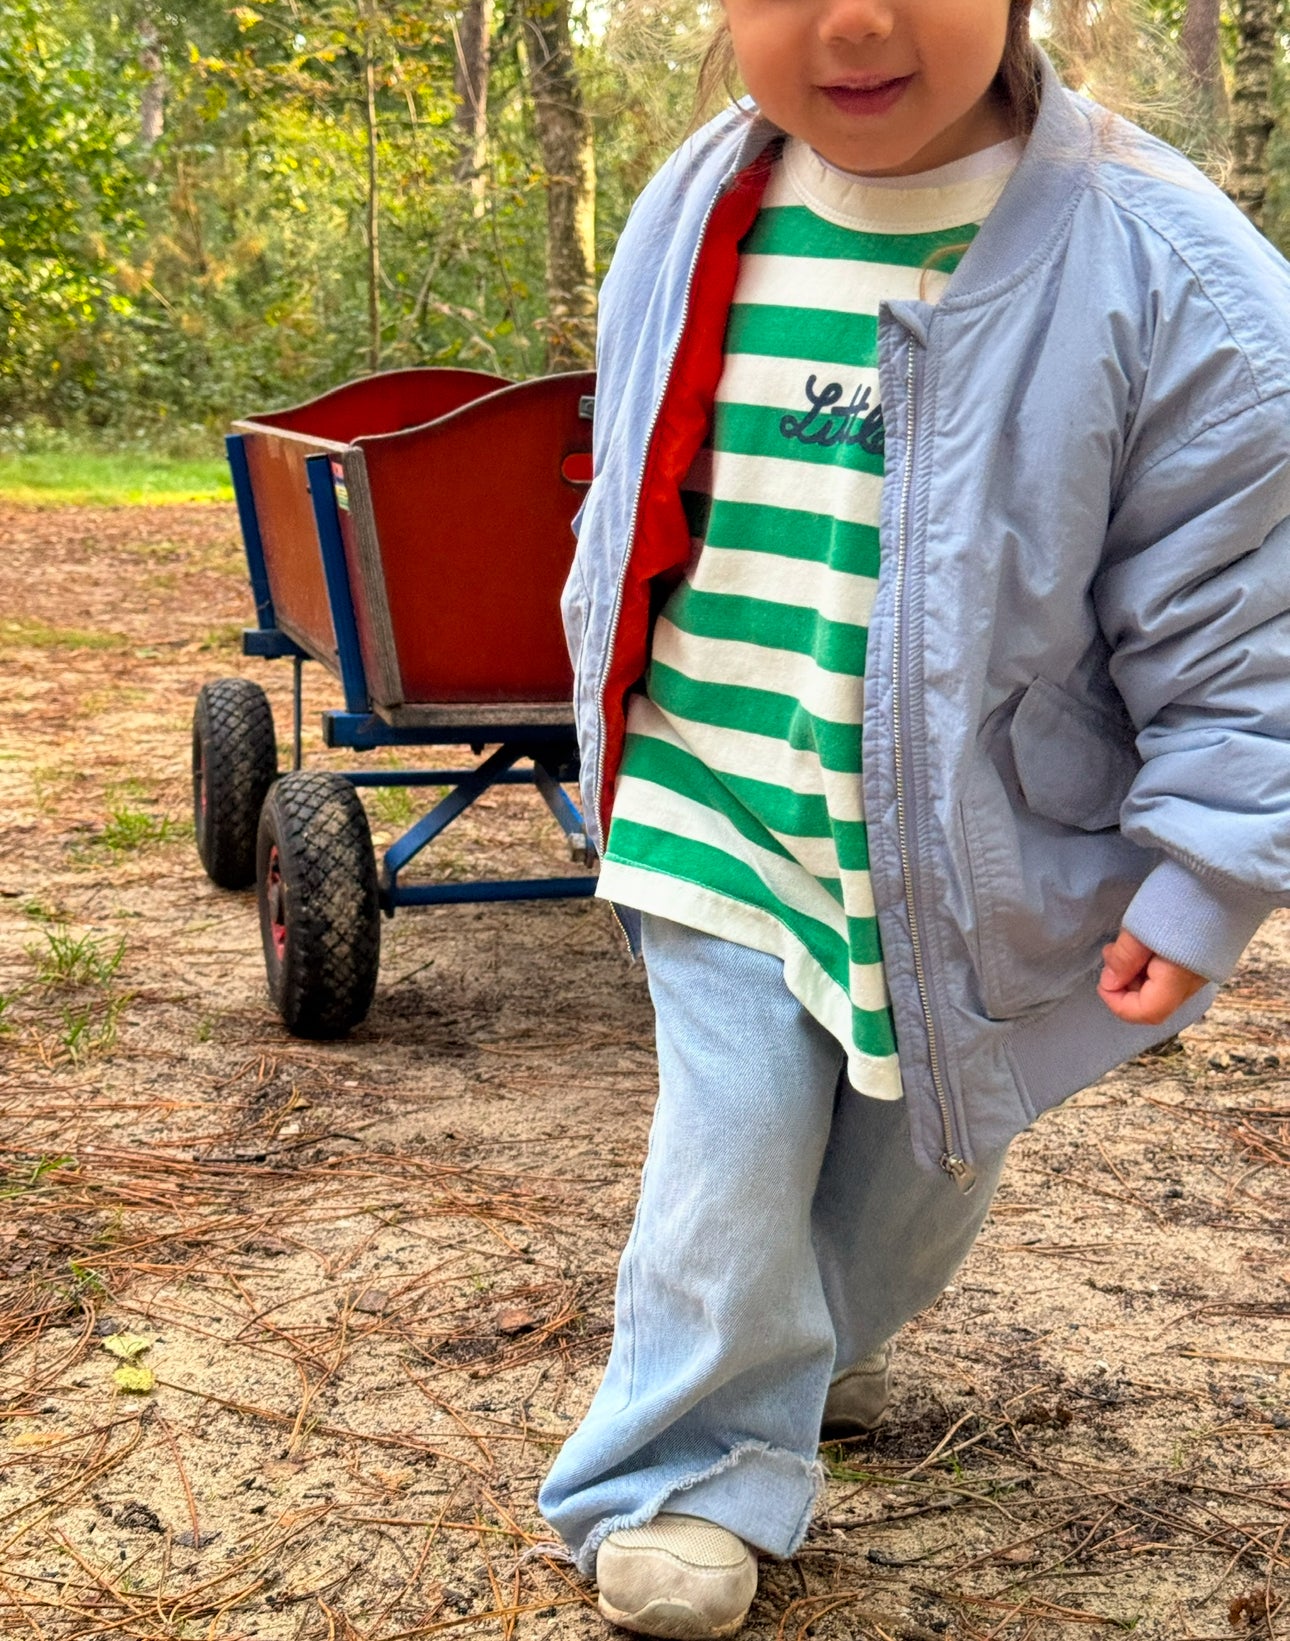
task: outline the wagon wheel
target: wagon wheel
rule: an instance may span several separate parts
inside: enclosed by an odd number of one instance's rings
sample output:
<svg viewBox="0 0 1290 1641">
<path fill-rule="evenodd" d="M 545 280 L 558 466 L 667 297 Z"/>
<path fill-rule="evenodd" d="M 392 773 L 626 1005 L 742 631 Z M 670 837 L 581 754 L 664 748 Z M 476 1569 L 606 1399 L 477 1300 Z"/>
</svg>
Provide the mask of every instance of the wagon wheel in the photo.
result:
<svg viewBox="0 0 1290 1641">
<path fill-rule="evenodd" d="M 204 685 L 198 696 L 193 718 L 192 757 L 194 824 L 198 852 L 208 876 L 218 886 L 230 889 L 248 888 L 256 878 L 256 831 L 262 803 L 277 775 L 277 744 L 270 703 L 261 686 L 244 679 L 228 678 Z"/>
<path fill-rule="evenodd" d="M 367 1015 L 374 994 L 379 964 L 380 932 L 376 863 L 366 813 L 352 784 L 339 774 L 310 771 L 289 774 L 274 784 L 261 813 L 258 832 L 257 869 L 260 922 L 270 994 L 289 1031 L 304 1038 L 340 1037 Z"/>
</svg>

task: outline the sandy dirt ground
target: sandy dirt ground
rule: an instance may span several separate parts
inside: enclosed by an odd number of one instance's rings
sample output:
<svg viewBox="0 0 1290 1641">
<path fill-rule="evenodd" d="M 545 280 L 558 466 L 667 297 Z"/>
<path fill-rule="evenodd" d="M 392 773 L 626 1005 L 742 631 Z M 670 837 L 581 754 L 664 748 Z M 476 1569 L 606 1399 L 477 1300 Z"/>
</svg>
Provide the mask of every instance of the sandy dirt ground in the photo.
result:
<svg viewBox="0 0 1290 1641">
<path fill-rule="evenodd" d="M 216 891 L 192 847 L 188 763 L 192 699 L 203 680 L 238 673 L 264 682 L 287 740 L 290 668 L 242 660 L 237 636 L 250 611 L 231 508 L 0 511 L 0 1188 L 7 1200 L 0 1224 L 0 1630 L 14 1636 L 403 1641 L 442 1634 L 524 1641 L 604 1634 L 585 1585 L 542 1549 L 534 1492 L 552 1456 L 589 1401 L 609 1346 L 615 1257 L 627 1233 L 655 1089 L 647 996 L 602 907 L 588 902 L 434 909 L 384 924 L 381 983 L 368 1021 L 341 1043 L 293 1041 L 267 1004 L 253 895 Z M 1079 1097 L 1017 1143 L 991 1220 L 958 1282 L 900 1341 L 894 1416 L 874 1438 L 824 1449 L 829 1488 L 806 1546 L 791 1563 L 767 1563 L 747 1633 L 753 1641 L 866 1641 L 1290 1638 L 1290 920 L 1270 921 L 1210 1016 L 1168 1053 L 1143 1059 Z M 449 834 L 425 869 L 456 877 L 564 871 L 560 837 L 531 792 L 507 789 Z M 373 826 L 387 842 L 407 823 L 408 799 L 370 793 Z M 306 682 L 311 763 L 321 764 L 316 715 L 337 696 L 316 668 Z"/>
</svg>

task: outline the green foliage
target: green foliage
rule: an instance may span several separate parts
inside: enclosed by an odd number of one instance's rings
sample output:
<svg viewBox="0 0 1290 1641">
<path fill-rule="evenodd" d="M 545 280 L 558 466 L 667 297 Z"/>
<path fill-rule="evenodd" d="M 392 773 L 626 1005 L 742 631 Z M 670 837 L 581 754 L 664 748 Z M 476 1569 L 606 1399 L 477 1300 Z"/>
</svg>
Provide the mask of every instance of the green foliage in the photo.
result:
<svg viewBox="0 0 1290 1641">
<path fill-rule="evenodd" d="M 155 454 L 183 454 L 235 417 L 300 401 L 366 369 L 375 350 L 383 367 L 449 363 L 522 378 L 543 368 L 545 187 L 529 103 L 520 0 L 496 0 L 482 187 L 462 180 L 468 140 L 458 127 L 453 26 L 462 0 L 253 0 L 113 0 L 0 0 L 0 446 L 23 458 L 46 453 L 49 426 Z M 605 268 L 631 202 L 689 123 L 696 65 L 718 7 L 715 0 L 569 0 L 578 71 L 596 142 L 598 263 Z M 1177 42 L 1186 0 L 1123 0 L 1123 15 L 1141 19 L 1142 59 L 1127 76 L 1150 102 L 1159 88 L 1150 41 Z M 21 472 L 0 455 L 0 494 L 122 499 L 115 480 Z M 1272 142 L 1267 226 L 1273 240 L 1290 248 L 1290 114 L 1284 114 Z M 138 499 L 223 488 L 224 476 L 174 474 L 128 492 Z M 368 245 L 370 176 L 375 168 L 379 256 Z M 1281 63 L 1278 107 L 1290 107 L 1290 71 Z M 369 309 L 369 274 L 378 263 L 376 332 Z M 1176 109 L 1157 120 L 1174 137 L 1184 130 Z M 164 106 L 159 139 L 144 112 Z"/>
<path fill-rule="evenodd" d="M 474 218 L 470 196 L 455 176 L 451 42 L 442 14 L 391 0 L 371 9 L 377 22 L 369 29 L 357 0 L 303 8 L 267 0 L 257 8 L 185 7 L 167 59 L 167 134 L 151 157 L 146 234 L 118 278 L 130 305 L 98 345 L 112 372 L 96 406 L 98 419 L 127 426 L 147 404 L 172 421 L 210 423 L 308 397 L 367 367 L 367 145 L 361 81 L 368 49 L 376 60 L 383 366 L 456 362 L 511 375 L 530 373 L 530 335 L 540 315 L 530 293 L 541 288 L 544 199 L 530 159 L 499 143 L 485 219 Z M 515 124 L 503 108 L 498 127 Z"/>
<path fill-rule="evenodd" d="M 518 6 L 497 0 L 484 186 L 477 196 L 459 175 L 464 140 L 455 124 L 453 9 L 409 0 L 325 0 L 305 8 L 291 0 L 173 0 L 165 11 L 130 0 L 108 10 L 87 0 L 0 0 L 0 137 L 42 160 L 24 158 L 27 238 L 53 198 L 64 282 L 59 303 L 35 290 L 39 260 L 32 251 L 22 310 L 8 300 L 10 349 L 0 366 L 0 439 L 29 448 L 51 424 L 122 441 L 141 428 L 161 446 L 248 413 L 299 401 L 369 367 L 367 63 L 373 70 L 380 269 L 380 364 L 452 364 L 519 378 L 541 370 L 546 194 L 527 97 Z M 633 198 L 689 115 L 685 76 L 621 35 L 611 46 L 589 31 L 574 1 L 581 70 L 598 139 L 598 243 L 603 267 Z M 164 135 L 150 147 L 141 138 L 142 107 L 164 89 Z M 685 0 L 676 0 L 664 26 L 680 39 Z"/>
<path fill-rule="evenodd" d="M 94 1055 L 109 1052 L 116 1044 L 120 1018 L 132 995 L 116 988 L 126 948 L 124 937 L 114 943 L 90 930 L 75 934 L 66 924 L 58 923 L 44 929 L 45 944 L 27 948 L 35 967 L 35 1009 L 29 1008 L 29 1024 L 47 1064 L 52 1047 L 75 1063 Z"/>
<path fill-rule="evenodd" d="M 134 994 L 119 988 L 120 970 L 127 947 L 123 937 L 113 941 L 90 930 L 74 933 L 45 902 L 28 901 L 23 910 L 36 921 L 53 920 L 43 929 L 44 941 L 26 948 L 34 970 L 31 977 L 10 993 L 0 993 L 0 1035 L 9 1053 L 14 1043 L 34 1049 L 46 1067 L 61 1058 L 78 1064 L 95 1055 L 110 1053 L 116 1045 L 121 1019 Z M 0 1180 L 0 1196 L 35 1187 L 50 1170 L 74 1164 L 70 1157 L 37 1158 L 29 1175 L 10 1175 L 7 1181 Z"/>
<path fill-rule="evenodd" d="M 626 214 L 664 156 L 683 139 L 693 119 L 696 74 L 718 12 L 713 0 L 654 0 L 649 4 L 621 4 L 607 8 L 609 21 L 603 37 L 585 38 L 579 68 L 596 139 L 598 258 L 605 267 Z"/>
<path fill-rule="evenodd" d="M 129 69 L 104 62 L 93 35 L 64 29 L 64 15 L 46 0 L 0 0 L 0 230 L 0 417 L 44 403 L 82 404 L 93 398 L 100 381 L 89 340 L 107 319 L 127 315 L 131 303 L 117 280 L 117 257 L 140 225 L 134 207 L 142 182 L 129 154 L 132 87 Z"/>
</svg>

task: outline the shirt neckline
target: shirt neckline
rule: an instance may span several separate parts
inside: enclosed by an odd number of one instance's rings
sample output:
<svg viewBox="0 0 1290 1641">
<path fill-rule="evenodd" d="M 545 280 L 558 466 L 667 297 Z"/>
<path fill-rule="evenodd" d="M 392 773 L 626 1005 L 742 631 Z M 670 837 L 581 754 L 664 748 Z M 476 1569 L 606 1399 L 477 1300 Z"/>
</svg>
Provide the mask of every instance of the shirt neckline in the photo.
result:
<svg viewBox="0 0 1290 1641">
<path fill-rule="evenodd" d="M 871 232 L 918 233 L 946 230 L 983 221 L 999 198 L 1023 154 L 1026 145 L 1021 138 L 1013 138 L 942 167 L 907 178 L 873 178 L 846 172 L 830 164 L 800 139 L 790 138 L 785 145 L 781 162 L 787 182 L 801 203 L 815 214 L 838 225 Z"/>
<path fill-rule="evenodd" d="M 972 181 L 1001 169 L 1011 171 L 1019 161 L 1026 145 L 1022 137 L 1012 137 L 941 166 L 917 173 L 899 176 L 853 173 L 836 166 L 812 150 L 815 159 L 829 172 L 867 188 L 881 188 L 895 191 L 952 186 L 961 182 Z"/>
</svg>

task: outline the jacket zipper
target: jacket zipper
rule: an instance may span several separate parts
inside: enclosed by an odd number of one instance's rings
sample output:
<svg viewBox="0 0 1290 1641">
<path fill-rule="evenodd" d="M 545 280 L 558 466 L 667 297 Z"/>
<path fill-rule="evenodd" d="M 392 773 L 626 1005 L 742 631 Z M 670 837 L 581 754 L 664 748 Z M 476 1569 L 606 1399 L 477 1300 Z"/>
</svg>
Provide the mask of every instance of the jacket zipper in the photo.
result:
<svg viewBox="0 0 1290 1641">
<path fill-rule="evenodd" d="M 893 731 L 897 833 L 916 982 L 924 1020 L 931 1076 L 941 1115 L 944 1146 L 939 1165 L 965 1193 L 975 1184 L 975 1174 L 955 1146 L 950 1102 L 942 1069 L 937 1032 L 933 1017 L 914 890 L 905 772 L 902 699 L 902 676 L 904 668 L 903 626 L 909 528 L 909 508 L 913 477 L 915 414 L 915 364 L 914 341 L 909 339 L 906 379 L 906 446 L 900 505 L 893 620 Z"/>
<path fill-rule="evenodd" d="M 599 740 L 594 792 L 595 816 L 598 825 L 602 824 L 603 792 L 607 727 L 605 704 L 605 684 L 613 666 L 622 598 L 634 543 L 648 457 L 661 411 L 671 386 L 672 373 L 689 318 L 694 279 L 712 215 L 737 169 L 733 167 L 722 180 L 705 212 L 688 274 L 679 327 L 667 362 L 662 393 L 658 397 L 653 410 L 644 447 L 645 454 L 635 491 L 627 536 L 628 548 L 618 580 L 611 614 L 610 639 L 597 689 Z M 615 921 L 630 945 L 626 930 L 615 912 Z"/>
</svg>

